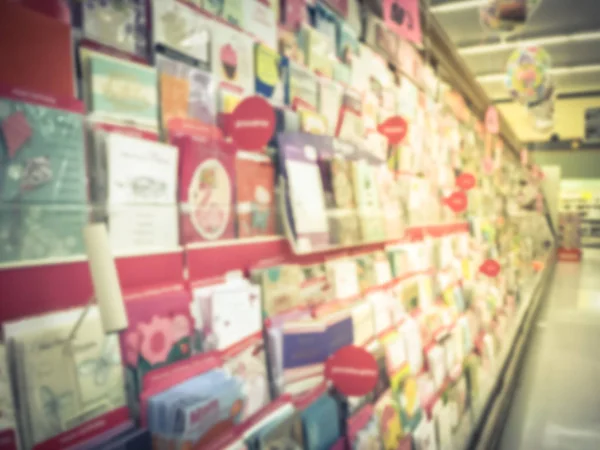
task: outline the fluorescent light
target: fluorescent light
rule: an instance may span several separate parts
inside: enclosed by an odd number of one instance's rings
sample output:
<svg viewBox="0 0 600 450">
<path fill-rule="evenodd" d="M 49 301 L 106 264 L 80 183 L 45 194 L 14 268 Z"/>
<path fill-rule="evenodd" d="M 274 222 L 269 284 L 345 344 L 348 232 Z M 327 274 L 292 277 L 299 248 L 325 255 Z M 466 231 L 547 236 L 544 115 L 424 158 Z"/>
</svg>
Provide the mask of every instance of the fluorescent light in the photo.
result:
<svg viewBox="0 0 600 450">
<path fill-rule="evenodd" d="M 596 40 L 600 40 L 600 32 L 584 32 L 582 33 L 554 36 L 548 36 L 531 39 L 500 42 L 492 44 L 486 44 L 459 48 L 459 53 L 463 55 L 467 55 L 486 54 L 492 52 L 497 52 L 514 49 L 522 47 L 539 46 L 547 46 L 579 42 L 586 42 Z"/>
<path fill-rule="evenodd" d="M 430 8 L 431 11 L 435 13 L 443 13 L 477 8 L 486 3 L 486 0 L 463 0 L 461 1 L 448 2 L 443 4 L 432 6 Z"/>
<path fill-rule="evenodd" d="M 592 65 L 582 65 L 570 67 L 558 67 L 549 69 L 552 76 L 558 76 L 588 73 L 600 72 L 600 64 L 594 64 Z M 493 74 L 489 74 L 477 76 L 476 79 L 479 83 L 484 83 L 503 82 L 506 76 L 505 73 L 495 73 Z"/>
</svg>

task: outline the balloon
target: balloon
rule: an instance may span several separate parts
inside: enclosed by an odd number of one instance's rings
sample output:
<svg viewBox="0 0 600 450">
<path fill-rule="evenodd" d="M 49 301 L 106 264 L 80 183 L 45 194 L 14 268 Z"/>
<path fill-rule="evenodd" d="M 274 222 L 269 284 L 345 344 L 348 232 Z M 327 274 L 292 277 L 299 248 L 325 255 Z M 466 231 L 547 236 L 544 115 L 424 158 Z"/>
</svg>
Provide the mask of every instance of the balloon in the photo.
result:
<svg viewBox="0 0 600 450">
<path fill-rule="evenodd" d="M 549 91 L 552 87 L 550 80 L 550 76 L 551 60 L 549 55 L 543 48 L 532 46 L 515 50 L 508 59 L 506 69 L 506 86 L 513 98 L 518 101 L 526 105 L 538 102 L 549 95 Z"/>
<path fill-rule="evenodd" d="M 541 0 L 488 0 L 480 7 L 480 20 L 483 27 L 490 31 L 500 34 L 509 34 L 520 30 L 525 25 L 526 21 L 530 18 L 541 2 Z"/>
</svg>

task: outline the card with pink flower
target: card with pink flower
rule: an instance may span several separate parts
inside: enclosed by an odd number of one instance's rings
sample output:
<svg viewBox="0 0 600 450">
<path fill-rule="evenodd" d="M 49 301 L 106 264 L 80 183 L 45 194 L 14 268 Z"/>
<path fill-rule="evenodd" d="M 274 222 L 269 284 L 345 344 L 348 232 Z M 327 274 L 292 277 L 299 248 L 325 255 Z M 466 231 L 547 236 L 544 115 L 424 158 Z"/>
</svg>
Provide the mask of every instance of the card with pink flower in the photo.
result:
<svg viewBox="0 0 600 450">
<path fill-rule="evenodd" d="M 142 389 L 142 382 L 144 375 L 153 370 L 190 357 L 191 338 L 193 329 L 189 306 L 191 296 L 181 287 L 176 287 L 171 289 L 133 296 L 125 299 L 125 305 L 128 317 L 129 326 L 127 330 L 120 335 L 121 347 L 126 369 L 127 382 L 131 405 L 136 405 L 138 396 Z"/>
</svg>

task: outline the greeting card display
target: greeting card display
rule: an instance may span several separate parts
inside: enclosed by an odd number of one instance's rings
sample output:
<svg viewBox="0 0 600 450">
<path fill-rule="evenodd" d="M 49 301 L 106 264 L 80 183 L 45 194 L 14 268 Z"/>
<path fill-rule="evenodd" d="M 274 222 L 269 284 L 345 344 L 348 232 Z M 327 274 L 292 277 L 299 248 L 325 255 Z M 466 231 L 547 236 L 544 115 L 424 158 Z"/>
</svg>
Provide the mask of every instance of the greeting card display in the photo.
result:
<svg viewBox="0 0 600 450">
<path fill-rule="evenodd" d="M 211 45 L 214 21 L 196 11 L 190 6 L 176 0 L 165 0 L 152 5 L 153 19 L 153 34 L 155 46 L 164 53 L 171 53 L 179 59 L 182 55 L 190 63 L 205 70 L 210 70 L 212 65 L 216 65 L 216 58 L 211 51 Z"/>
<path fill-rule="evenodd" d="M 183 210 L 181 218 L 181 226 L 183 243 L 231 238 L 235 236 L 234 223 L 234 193 L 233 184 L 235 168 L 235 153 L 232 146 L 222 141 L 198 136 L 186 136 L 177 141 L 181 156 L 179 186 L 179 195 Z"/>
<path fill-rule="evenodd" d="M 26 103 L 13 97 L 0 98 L 0 201 L 15 203 L 58 203 L 85 204 L 87 200 L 87 186 L 83 124 L 83 118 L 79 111 L 55 108 L 33 103 Z M 80 109 L 81 104 L 73 103 Z"/>
<path fill-rule="evenodd" d="M 156 64 L 159 74 L 159 90 L 161 110 L 161 120 L 163 128 L 167 128 L 171 119 L 191 119 L 199 121 L 205 124 L 216 124 L 217 104 L 217 87 L 213 77 L 209 72 L 181 61 L 158 54 L 156 54 Z"/>
<path fill-rule="evenodd" d="M 237 213 L 237 237 L 246 237 L 270 235 L 275 235 L 275 192 L 274 188 L 275 178 L 274 167 L 269 159 L 244 158 L 239 152 L 236 159 L 236 191 Z"/>
<path fill-rule="evenodd" d="M 303 274 L 299 267 L 294 265 L 276 265 L 262 269 L 258 272 L 253 273 L 253 278 L 259 282 L 261 286 L 263 295 L 262 300 L 263 315 L 267 318 L 272 318 L 288 311 L 302 305 L 300 288 L 303 276 Z"/>
<path fill-rule="evenodd" d="M 287 195 L 287 206 L 290 211 L 291 225 L 300 249 L 304 251 L 326 246 L 328 243 L 329 229 L 327 218 L 322 181 L 317 163 L 317 151 L 306 135 L 299 133 L 283 133 L 278 136 L 280 163 L 288 184 Z"/>
<path fill-rule="evenodd" d="M 307 26 L 303 26 L 298 34 L 299 44 L 304 51 L 306 66 L 315 73 L 321 75 L 331 78 L 333 71 L 330 57 L 334 50 L 330 45 L 330 40 L 327 36 L 313 28 Z"/>
<path fill-rule="evenodd" d="M 375 415 L 379 424 L 380 435 L 383 442 L 383 448 L 386 450 L 397 450 L 400 444 L 401 438 L 403 435 L 402 426 L 395 404 L 394 398 L 392 392 L 389 390 L 383 394 L 375 404 L 374 409 Z"/>
</svg>

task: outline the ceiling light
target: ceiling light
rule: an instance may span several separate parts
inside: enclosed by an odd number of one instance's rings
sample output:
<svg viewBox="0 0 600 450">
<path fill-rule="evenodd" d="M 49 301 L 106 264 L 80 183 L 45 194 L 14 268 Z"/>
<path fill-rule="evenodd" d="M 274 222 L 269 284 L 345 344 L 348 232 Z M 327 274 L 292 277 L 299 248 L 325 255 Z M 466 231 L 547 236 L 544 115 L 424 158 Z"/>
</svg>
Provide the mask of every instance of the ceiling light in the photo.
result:
<svg viewBox="0 0 600 450">
<path fill-rule="evenodd" d="M 492 44 L 486 44 L 459 48 L 459 53 L 463 55 L 467 55 L 486 54 L 492 52 L 497 52 L 514 49 L 522 47 L 541 46 L 548 46 L 579 42 L 586 42 L 596 40 L 600 40 L 600 32 L 584 32 L 574 34 L 555 36 L 548 36 L 531 39 L 500 42 Z"/>
<path fill-rule="evenodd" d="M 585 73 L 589 73 L 600 72 L 600 64 L 594 64 L 592 65 L 584 65 L 569 67 L 558 67 L 549 69 L 552 76 L 558 76 L 578 74 Z M 477 76 L 476 78 L 479 83 L 483 83 L 504 82 L 506 75 L 505 73 L 495 73 L 493 74 L 489 74 Z"/>
</svg>

